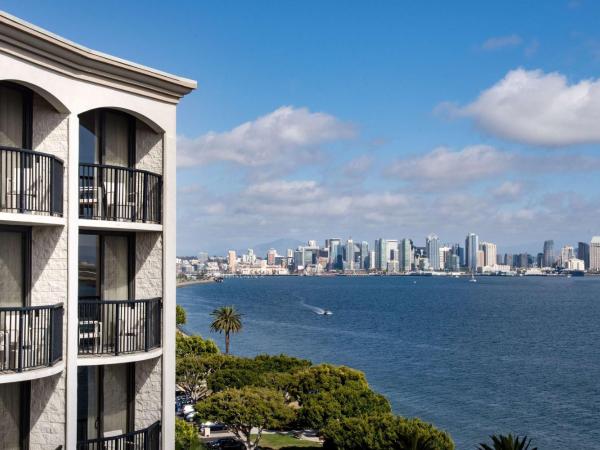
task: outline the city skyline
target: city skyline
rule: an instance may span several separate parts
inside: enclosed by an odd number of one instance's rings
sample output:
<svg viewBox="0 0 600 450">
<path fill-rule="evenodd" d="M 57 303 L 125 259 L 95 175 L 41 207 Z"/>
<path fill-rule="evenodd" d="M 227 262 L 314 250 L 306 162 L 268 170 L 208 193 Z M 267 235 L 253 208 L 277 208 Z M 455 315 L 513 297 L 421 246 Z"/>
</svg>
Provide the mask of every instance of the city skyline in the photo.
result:
<svg viewBox="0 0 600 450">
<path fill-rule="evenodd" d="M 460 240 L 465 229 L 480 230 L 500 247 L 531 248 L 544 235 L 558 243 L 588 240 L 600 222 L 598 177 L 600 161 L 596 146 L 600 143 L 600 93 L 597 18 L 600 5 L 594 2 L 561 0 L 539 4 L 510 1 L 494 4 L 467 2 L 438 3 L 433 11 L 421 3 L 382 3 L 376 8 L 361 2 L 327 3 L 315 8 L 287 2 L 270 3 L 265 9 L 247 3 L 181 2 L 176 16 L 167 3 L 140 10 L 136 4 L 103 3 L 75 9 L 66 1 L 52 2 L 6 0 L 2 5 L 7 11 L 92 48 L 151 66 L 172 70 L 200 80 L 203 88 L 184 100 L 178 113 L 178 253 L 192 253 L 199 248 L 214 252 L 266 242 L 282 237 L 300 239 L 308 231 L 316 238 L 326 238 L 332 229 L 343 236 L 422 236 L 434 232 L 448 241 Z M 169 17 L 158 34 L 154 26 Z"/>
</svg>

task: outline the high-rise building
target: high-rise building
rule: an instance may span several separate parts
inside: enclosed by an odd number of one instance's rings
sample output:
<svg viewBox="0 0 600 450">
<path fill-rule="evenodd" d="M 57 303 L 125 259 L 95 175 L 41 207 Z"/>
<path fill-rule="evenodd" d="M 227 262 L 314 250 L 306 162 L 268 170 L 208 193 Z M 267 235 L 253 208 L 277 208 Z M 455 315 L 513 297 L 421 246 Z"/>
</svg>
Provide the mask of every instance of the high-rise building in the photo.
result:
<svg viewBox="0 0 600 450">
<path fill-rule="evenodd" d="M 178 100 L 195 88 L 197 83 L 86 48 L 0 11 L 0 146 L 0 449 L 60 449 L 122 448 L 173 449 L 175 422 L 175 280 L 176 114 Z"/>
<path fill-rule="evenodd" d="M 369 253 L 369 247 L 368 242 L 364 241 L 360 242 L 362 243 L 356 245 L 359 247 L 359 252 L 358 252 L 360 260 L 359 263 L 359 268 L 364 270 L 368 270 L 369 269 L 368 265 Z"/>
<path fill-rule="evenodd" d="M 579 242 L 578 244 L 577 257 L 584 262 L 584 266 L 586 270 L 589 269 L 590 263 L 590 245 L 584 242 Z"/>
<path fill-rule="evenodd" d="M 387 242 L 384 238 L 380 238 L 375 241 L 376 265 L 376 270 L 387 270 L 388 255 L 387 250 Z"/>
<path fill-rule="evenodd" d="M 326 246 L 329 250 L 328 257 L 328 263 L 329 269 L 341 269 L 341 263 L 340 259 L 342 252 L 341 243 L 341 239 L 337 238 L 332 238 L 327 240 L 326 241 Z"/>
<path fill-rule="evenodd" d="M 199 252 L 197 258 L 199 263 L 202 264 L 207 262 L 209 258 L 209 256 L 207 252 Z"/>
<path fill-rule="evenodd" d="M 440 270 L 440 262 L 439 239 L 437 235 L 433 234 L 426 237 L 426 246 L 425 244 L 428 260 L 429 258 L 429 263 L 432 270 L 436 271 Z"/>
<path fill-rule="evenodd" d="M 480 245 L 484 253 L 484 257 L 483 266 L 491 267 L 496 264 L 497 249 L 496 244 L 488 242 L 482 242 Z"/>
<path fill-rule="evenodd" d="M 388 239 L 386 242 L 387 253 L 388 257 L 387 270 L 389 272 L 399 272 L 399 259 L 398 240 L 394 239 Z"/>
<path fill-rule="evenodd" d="M 450 247 L 446 245 L 445 246 L 441 246 L 439 249 L 439 264 L 440 270 L 449 270 L 451 263 L 450 258 L 451 260 L 452 251 L 451 247 Z"/>
<path fill-rule="evenodd" d="M 228 253 L 228 271 L 231 273 L 235 273 L 237 268 L 237 256 L 235 251 L 233 250 L 229 250 Z"/>
<path fill-rule="evenodd" d="M 350 270 L 354 270 L 355 268 L 355 252 L 354 243 L 352 239 L 351 238 L 347 240 L 345 248 L 345 261 L 344 268 Z"/>
<path fill-rule="evenodd" d="M 485 256 L 484 251 L 480 249 L 480 250 L 477 251 L 477 259 L 476 270 L 485 266 Z"/>
<path fill-rule="evenodd" d="M 564 268 L 567 267 L 567 262 L 571 259 L 575 257 L 575 252 L 573 247 L 571 246 L 563 246 L 560 253 L 559 260 L 559 265 Z"/>
<path fill-rule="evenodd" d="M 272 248 L 267 251 L 267 264 L 270 265 L 275 265 L 275 260 L 277 256 L 277 251 L 274 249 Z"/>
<path fill-rule="evenodd" d="M 590 246 L 590 253 L 589 251 L 590 257 L 589 270 L 595 272 L 600 271 L 600 236 L 594 236 L 591 241 Z"/>
<path fill-rule="evenodd" d="M 369 254 L 368 266 L 368 270 L 372 270 L 376 269 L 376 252 L 374 251 L 370 251 Z"/>
<path fill-rule="evenodd" d="M 400 253 L 400 271 L 405 272 L 410 272 L 412 268 L 413 257 L 412 252 L 412 244 L 410 240 L 405 238 L 401 240 L 399 251 Z"/>
<path fill-rule="evenodd" d="M 470 233 L 467 237 L 465 241 L 466 266 L 469 271 L 473 273 L 477 271 L 478 264 L 478 260 L 479 240 L 478 236 L 474 233 Z"/>
<path fill-rule="evenodd" d="M 555 262 L 554 247 L 554 241 L 552 240 L 545 240 L 543 248 L 543 252 L 544 256 L 543 261 L 545 267 L 551 267 L 553 266 Z"/>
</svg>

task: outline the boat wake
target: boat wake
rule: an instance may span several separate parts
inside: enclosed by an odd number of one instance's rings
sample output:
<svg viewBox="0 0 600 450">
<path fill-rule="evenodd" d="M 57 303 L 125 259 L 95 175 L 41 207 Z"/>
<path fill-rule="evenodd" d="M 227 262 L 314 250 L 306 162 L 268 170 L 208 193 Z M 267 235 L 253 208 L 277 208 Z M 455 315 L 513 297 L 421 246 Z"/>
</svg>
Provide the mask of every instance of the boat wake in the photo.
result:
<svg viewBox="0 0 600 450">
<path fill-rule="evenodd" d="M 301 301 L 301 305 L 309 309 L 318 315 L 330 315 L 334 314 L 331 311 L 323 309 L 319 307 L 307 304 Z"/>
</svg>

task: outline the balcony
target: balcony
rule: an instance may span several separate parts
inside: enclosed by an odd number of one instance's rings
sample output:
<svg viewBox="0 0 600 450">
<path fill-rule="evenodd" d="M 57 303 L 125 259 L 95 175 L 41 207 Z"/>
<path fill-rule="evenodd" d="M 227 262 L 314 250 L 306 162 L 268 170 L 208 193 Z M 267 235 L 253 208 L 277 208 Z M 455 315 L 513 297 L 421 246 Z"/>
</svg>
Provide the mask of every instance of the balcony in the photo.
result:
<svg viewBox="0 0 600 450">
<path fill-rule="evenodd" d="M 0 212 L 30 214 L 63 217 L 63 161 L 52 155 L 30 150 L 5 147 L 0 147 Z"/>
<path fill-rule="evenodd" d="M 80 183 L 79 218 L 85 219 L 113 221 L 135 223 L 161 224 L 162 210 L 162 176 L 150 172 L 124 167 L 96 164 L 79 164 Z"/>
<path fill-rule="evenodd" d="M 18 372 L 52 366 L 62 359 L 63 323 L 64 308 L 62 304 L 47 306 L 23 307 L 0 307 L 0 373 L 7 372 Z"/>
<path fill-rule="evenodd" d="M 157 421 L 145 429 L 129 433 L 79 442 L 76 447 L 77 450 L 131 449 L 148 450 L 160 450 L 161 421 Z"/>
<path fill-rule="evenodd" d="M 86 297 L 79 299 L 79 346 L 78 351 L 79 355 L 94 356 L 118 356 L 122 354 L 141 352 L 148 352 L 161 346 L 161 323 L 162 303 L 161 299 L 109 301 Z"/>
</svg>

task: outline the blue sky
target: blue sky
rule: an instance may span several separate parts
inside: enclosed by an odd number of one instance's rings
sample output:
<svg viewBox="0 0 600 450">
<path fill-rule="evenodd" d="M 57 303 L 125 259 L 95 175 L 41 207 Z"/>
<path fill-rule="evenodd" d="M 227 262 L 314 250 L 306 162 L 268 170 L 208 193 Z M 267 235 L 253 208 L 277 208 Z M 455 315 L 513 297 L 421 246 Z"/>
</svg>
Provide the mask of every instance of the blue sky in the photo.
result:
<svg viewBox="0 0 600 450">
<path fill-rule="evenodd" d="M 545 238 L 572 244 L 600 233 L 599 173 L 600 115 L 600 3 L 587 0 L 534 1 L 326 2 L 260 1 L 146 2 L 142 9 L 137 2 L 35 2 L 0 0 L 0 8 L 88 47 L 197 80 L 200 88 L 182 101 L 179 110 L 178 253 L 192 254 L 202 250 L 219 253 L 281 238 L 320 239 L 335 237 L 363 239 L 412 237 L 418 245 L 432 231 L 448 242 L 461 241 L 470 230 L 499 245 L 500 250 L 537 250 Z"/>
</svg>

